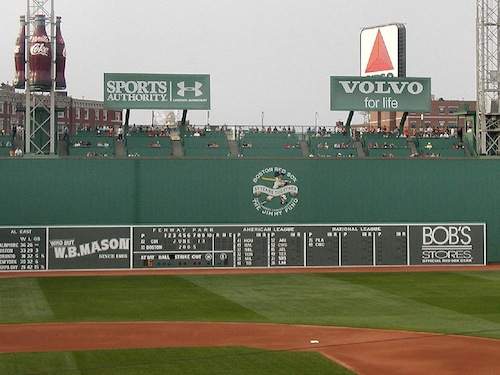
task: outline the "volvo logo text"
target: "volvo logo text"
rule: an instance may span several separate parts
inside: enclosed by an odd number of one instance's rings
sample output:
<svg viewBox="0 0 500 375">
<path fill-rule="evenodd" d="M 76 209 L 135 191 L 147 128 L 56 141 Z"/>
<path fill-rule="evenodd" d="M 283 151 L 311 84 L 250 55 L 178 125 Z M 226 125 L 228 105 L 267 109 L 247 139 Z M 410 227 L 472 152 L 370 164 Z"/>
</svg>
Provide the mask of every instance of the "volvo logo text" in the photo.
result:
<svg viewBox="0 0 500 375">
<path fill-rule="evenodd" d="M 406 91 L 412 95 L 416 95 L 420 94 L 424 91 L 424 87 L 422 83 L 414 81 L 412 82 L 383 81 L 360 81 L 350 80 L 348 81 L 339 81 L 343 88 L 345 93 L 350 94 L 354 93 L 356 90 L 364 94 L 392 94 L 399 95 Z"/>
</svg>

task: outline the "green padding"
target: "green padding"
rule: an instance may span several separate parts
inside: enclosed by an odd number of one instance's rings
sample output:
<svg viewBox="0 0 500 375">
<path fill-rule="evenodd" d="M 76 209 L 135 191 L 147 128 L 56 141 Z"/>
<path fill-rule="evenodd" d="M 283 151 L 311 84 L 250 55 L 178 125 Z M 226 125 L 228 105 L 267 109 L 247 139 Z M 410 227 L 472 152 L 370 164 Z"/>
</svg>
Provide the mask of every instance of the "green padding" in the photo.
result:
<svg viewBox="0 0 500 375">
<path fill-rule="evenodd" d="M 102 156 L 106 154 L 108 155 L 106 156 L 113 156 L 114 154 L 114 149 L 112 145 L 109 145 L 111 146 L 106 148 L 102 147 L 70 147 L 69 150 L 69 156 L 79 156 L 77 157 L 83 156 L 87 156 L 93 153 L 98 155 L 96 156 Z"/>
<path fill-rule="evenodd" d="M 4 158 L 0 159 L 3 182 L 0 191 L 4 197 L 0 225 L 78 225 L 227 223 L 272 224 L 289 223 L 454 223 L 487 223 L 488 261 L 500 261 L 500 218 L 497 201 L 500 178 L 498 159 L 465 158 L 461 159 L 428 158 L 389 159 L 333 158 L 252 158 L 248 156 L 238 158 L 225 156 L 217 159 L 199 158 L 74 158 Z M 253 187 L 260 182 L 259 172 L 280 168 L 295 176 L 298 189 L 297 202 L 292 210 L 275 217 L 263 215 L 253 204 Z"/>
<path fill-rule="evenodd" d="M 282 148 L 286 143 L 296 146 L 299 141 L 297 136 L 291 133 L 289 136 L 287 133 L 245 133 L 243 137 L 240 140 L 240 144 L 251 143 L 253 148 Z"/>
<path fill-rule="evenodd" d="M 376 148 L 371 148 L 367 151 L 369 152 L 368 156 L 372 158 L 397 157 L 395 158 L 407 158 L 411 156 L 411 150 L 408 148 L 404 149 L 394 148 L 390 149 Z"/>
<path fill-rule="evenodd" d="M 221 145 L 217 148 L 201 147 L 190 147 L 186 145 L 185 148 L 185 157 L 206 157 L 210 158 L 217 157 L 226 156 L 230 153 L 229 148 L 225 145 Z"/>
<path fill-rule="evenodd" d="M 284 148 L 282 144 L 275 148 L 271 147 L 258 147 L 254 146 L 251 148 L 243 148 L 242 153 L 244 156 L 262 158 L 297 158 L 302 157 L 301 149 L 299 147 L 289 148 Z"/>
<path fill-rule="evenodd" d="M 422 153 L 425 154 L 437 154 L 440 156 L 438 157 L 447 158 L 462 158 L 466 157 L 464 149 L 434 149 L 428 150 L 423 148 Z"/>
<path fill-rule="evenodd" d="M 133 147 L 127 147 L 127 155 L 137 156 L 142 157 L 149 157 L 162 158 L 169 157 L 172 151 L 171 151 L 170 147 Z"/>
</svg>

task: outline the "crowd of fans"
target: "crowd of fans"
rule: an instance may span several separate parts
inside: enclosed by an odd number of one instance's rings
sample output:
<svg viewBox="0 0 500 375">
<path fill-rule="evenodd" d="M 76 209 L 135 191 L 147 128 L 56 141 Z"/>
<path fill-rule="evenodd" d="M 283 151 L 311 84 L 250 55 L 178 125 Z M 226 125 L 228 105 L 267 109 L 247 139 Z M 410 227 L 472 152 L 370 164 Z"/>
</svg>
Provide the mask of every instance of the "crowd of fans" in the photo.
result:
<svg viewBox="0 0 500 375">
<path fill-rule="evenodd" d="M 355 147 L 355 141 L 363 140 L 364 136 L 376 134 L 386 138 L 382 141 L 371 139 L 363 146 L 367 149 L 385 149 L 389 151 L 383 153 L 382 157 L 390 158 L 395 156 L 389 150 L 406 147 L 390 140 L 396 138 L 408 138 L 409 132 L 406 127 L 401 134 L 399 128 L 391 129 L 385 127 L 371 128 L 365 127 L 349 128 L 342 125 L 338 125 L 330 127 L 303 127 L 299 129 L 299 135 L 312 141 L 313 138 L 333 138 L 329 140 L 325 139 L 318 143 L 312 142 L 310 157 L 354 157 L 356 153 Z M 200 137 L 216 132 L 224 132 L 229 135 L 233 135 L 235 140 L 243 140 L 246 134 L 257 133 L 274 134 L 278 133 L 290 136 L 298 134 L 295 126 L 260 126 L 246 127 L 238 126 L 230 127 L 226 125 L 214 126 L 207 125 L 198 127 L 187 124 L 184 131 L 187 136 Z M 155 126 L 134 124 L 128 130 L 126 134 L 123 126 L 115 127 L 103 126 L 92 129 L 87 127 L 78 130 L 81 132 L 94 132 L 96 136 L 115 137 L 119 141 L 125 141 L 125 137 L 132 136 L 136 133 L 145 133 L 152 137 L 171 137 L 173 133 L 179 135 L 179 128 L 173 125 Z M 440 153 L 433 149 L 431 138 L 452 138 L 458 140 L 451 145 L 451 149 L 463 149 L 464 145 L 462 141 L 462 130 L 427 127 L 423 129 L 410 129 L 410 133 L 418 140 L 429 139 L 424 144 L 420 141 L 419 152 L 413 153 L 408 157 L 441 157 Z M 12 127 L 12 141 L 0 141 L 0 147 L 12 147 L 11 156 L 22 156 L 22 148 L 14 148 L 13 142 L 24 129 Z M 71 147 L 93 147 L 89 141 L 84 139 L 72 143 L 68 141 Z M 283 144 L 286 149 L 301 148 L 300 142 L 290 141 Z M 253 142 L 240 142 L 242 149 L 254 148 Z M 102 148 L 110 148 L 110 143 L 106 141 L 99 141 L 96 146 Z M 147 145 L 152 148 L 161 147 L 161 142 L 157 140 Z M 219 148 L 219 144 L 215 142 L 207 142 L 206 148 Z M 337 152 L 329 149 L 352 149 L 354 152 Z M 346 141 L 333 137 L 338 135 L 346 136 Z M 88 156 L 97 156 L 90 151 Z M 2 135 L 5 135 L 5 130 L 2 130 Z"/>
</svg>

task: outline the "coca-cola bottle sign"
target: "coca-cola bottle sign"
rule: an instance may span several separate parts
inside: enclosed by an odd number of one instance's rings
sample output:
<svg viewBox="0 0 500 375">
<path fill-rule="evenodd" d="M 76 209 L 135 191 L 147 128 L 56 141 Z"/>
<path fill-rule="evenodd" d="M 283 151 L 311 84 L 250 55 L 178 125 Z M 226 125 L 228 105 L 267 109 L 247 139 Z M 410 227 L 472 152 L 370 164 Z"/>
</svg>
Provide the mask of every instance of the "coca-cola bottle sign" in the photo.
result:
<svg viewBox="0 0 500 375">
<path fill-rule="evenodd" d="M 25 89 L 25 60 L 26 62 L 25 53 L 25 39 L 26 35 L 25 30 L 25 16 L 20 16 L 20 30 L 16 42 L 14 50 L 15 76 L 13 82 L 14 87 L 18 89 Z"/>
<path fill-rule="evenodd" d="M 52 54 L 51 45 L 45 29 L 45 15 L 35 15 L 35 30 L 30 40 L 29 53 L 30 72 L 29 79 L 29 84 L 32 89 L 44 91 L 49 91 L 52 86 L 51 68 L 52 60 Z"/>
<path fill-rule="evenodd" d="M 56 90 L 64 90 L 66 87 L 65 71 L 66 61 L 66 48 L 64 39 L 61 32 L 61 18 L 59 15 L 56 20 L 56 57 L 55 61 L 56 67 L 56 75 L 55 79 L 56 83 Z"/>
</svg>

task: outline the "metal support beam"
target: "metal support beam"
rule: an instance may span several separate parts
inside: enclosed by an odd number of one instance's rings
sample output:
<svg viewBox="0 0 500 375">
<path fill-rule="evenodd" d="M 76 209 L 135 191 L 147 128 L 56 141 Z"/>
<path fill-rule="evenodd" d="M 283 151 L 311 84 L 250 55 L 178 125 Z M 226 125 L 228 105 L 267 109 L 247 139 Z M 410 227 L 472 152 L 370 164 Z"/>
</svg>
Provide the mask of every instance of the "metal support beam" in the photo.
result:
<svg viewBox="0 0 500 375">
<path fill-rule="evenodd" d="M 478 154 L 489 155 L 496 155 L 500 154 L 500 38 L 500 5 L 499 0 L 477 0 L 476 27 L 476 55 L 477 75 L 476 79 L 477 85 L 477 114 L 475 134 Z"/>
<path fill-rule="evenodd" d="M 26 42 L 27 50 L 34 30 L 34 22 L 36 14 L 42 14 L 46 16 L 48 26 L 47 31 L 52 47 L 51 75 L 52 85 L 49 92 L 34 92 L 29 85 L 30 68 L 29 57 L 29 53 L 26 53 L 26 88 L 25 132 L 25 154 L 54 154 L 56 150 L 57 132 L 56 125 L 55 80 L 56 68 L 55 70 L 56 49 L 55 26 L 54 0 L 27 0 L 26 28 Z"/>
<path fill-rule="evenodd" d="M 399 129 L 400 134 L 403 134 L 404 130 L 404 126 L 408 116 L 408 112 L 404 112 L 400 120 Z"/>
</svg>

